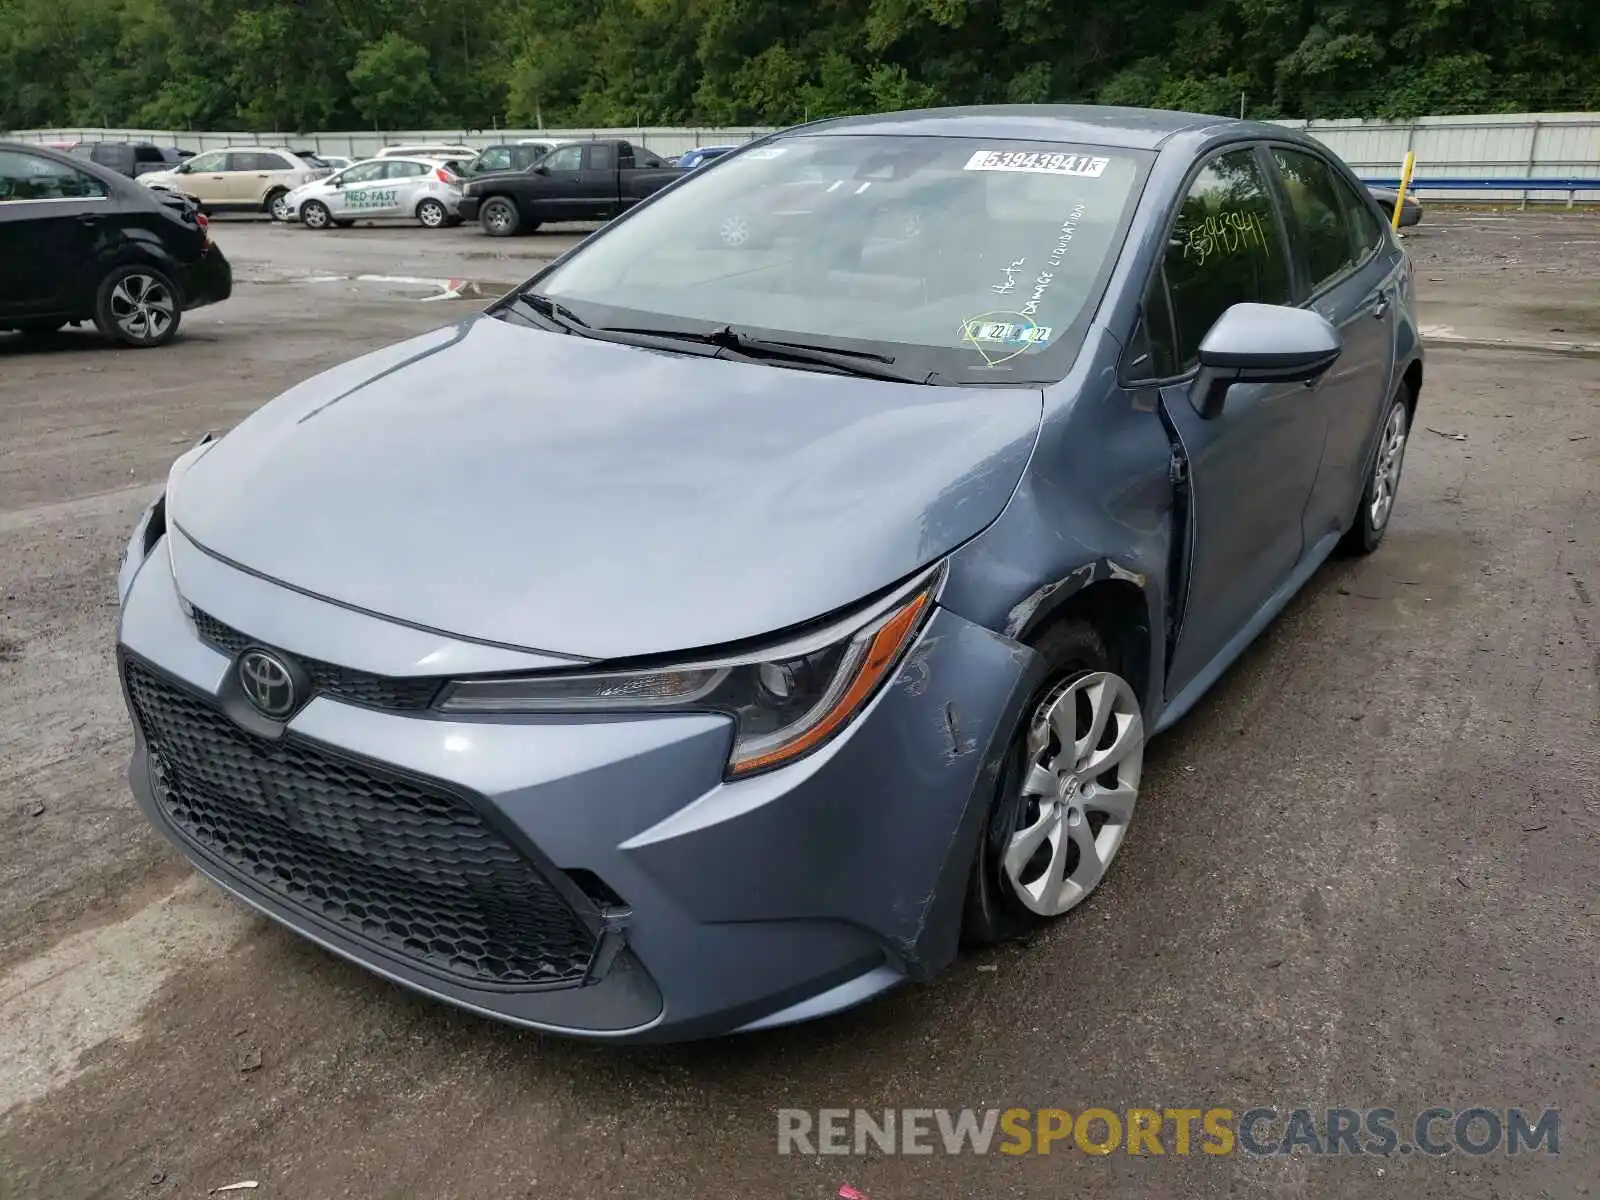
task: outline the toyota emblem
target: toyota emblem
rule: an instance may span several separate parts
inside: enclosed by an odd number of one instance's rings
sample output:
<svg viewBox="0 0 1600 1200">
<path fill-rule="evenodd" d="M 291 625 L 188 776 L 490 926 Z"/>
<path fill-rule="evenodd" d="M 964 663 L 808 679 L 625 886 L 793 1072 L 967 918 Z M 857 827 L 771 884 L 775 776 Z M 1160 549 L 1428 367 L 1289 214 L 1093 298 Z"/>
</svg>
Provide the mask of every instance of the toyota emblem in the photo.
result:
<svg viewBox="0 0 1600 1200">
<path fill-rule="evenodd" d="M 260 649 L 249 649 L 240 656 L 237 666 L 237 678 L 242 690 L 253 706 L 265 716 L 280 719 L 291 713 L 298 703 L 294 676 L 286 662 L 271 652 Z"/>
</svg>

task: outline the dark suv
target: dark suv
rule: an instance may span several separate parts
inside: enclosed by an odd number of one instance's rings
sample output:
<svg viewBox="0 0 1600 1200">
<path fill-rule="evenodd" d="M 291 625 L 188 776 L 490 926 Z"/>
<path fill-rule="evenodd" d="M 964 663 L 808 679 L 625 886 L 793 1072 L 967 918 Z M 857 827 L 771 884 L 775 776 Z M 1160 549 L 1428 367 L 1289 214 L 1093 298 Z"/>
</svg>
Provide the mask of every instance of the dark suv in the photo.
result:
<svg viewBox="0 0 1600 1200">
<path fill-rule="evenodd" d="M 155 346 L 169 341 L 177 332 L 183 311 L 226 299 L 231 293 L 231 267 L 209 236 L 205 218 L 183 197 L 156 192 L 106 167 L 38 146 L 0 142 L 0 328 L 35 334 L 53 332 L 68 324 L 92 319 L 104 335 L 131 346 Z"/>
</svg>

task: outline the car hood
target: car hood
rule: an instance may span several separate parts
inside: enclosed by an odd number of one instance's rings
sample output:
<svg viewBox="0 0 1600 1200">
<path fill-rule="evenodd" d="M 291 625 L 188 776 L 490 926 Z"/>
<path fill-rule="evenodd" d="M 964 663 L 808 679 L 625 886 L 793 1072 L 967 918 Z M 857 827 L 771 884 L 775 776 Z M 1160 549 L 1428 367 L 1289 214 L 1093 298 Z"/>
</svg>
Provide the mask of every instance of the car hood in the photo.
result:
<svg viewBox="0 0 1600 1200">
<path fill-rule="evenodd" d="M 1009 500 L 1032 450 L 1043 408 L 1039 390 L 925 387 L 620 346 L 478 316 L 345 364 L 297 386 L 241 423 L 190 468 L 168 501 L 172 520 L 185 535 L 218 558 L 318 597 L 456 636 L 582 658 L 628 657 L 703 648 L 777 632 L 851 605 L 937 559 L 993 521 Z"/>
</svg>

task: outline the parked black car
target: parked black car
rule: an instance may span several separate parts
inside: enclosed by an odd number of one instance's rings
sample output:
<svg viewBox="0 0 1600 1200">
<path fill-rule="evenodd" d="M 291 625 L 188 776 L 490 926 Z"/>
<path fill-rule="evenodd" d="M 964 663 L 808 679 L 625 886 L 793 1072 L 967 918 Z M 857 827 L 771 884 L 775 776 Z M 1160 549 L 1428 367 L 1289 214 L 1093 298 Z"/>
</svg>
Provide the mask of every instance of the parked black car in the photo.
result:
<svg viewBox="0 0 1600 1200">
<path fill-rule="evenodd" d="M 106 167 L 35 145 L 0 142 L 0 328 L 35 334 L 52 332 L 70 323 L 93 320 L 104 335 L 136 348 L 164 344 L 176 334 L 184 311 L 226 299 L 231 293 L 231 265 L 211 240 L 205 218 L 184 198 L 152 190 Z"/>
<path fill-rule="evenodd" d="M 459 213 L 466 220 L 478 219 L 486 232 L 497 237 L 532 231 L 546 221 L 609 220 L 685 174 L 649 151 L 621 140 L 599 140 L 558 146 L 525 171 L 488 173 L 469 180 L 464 187 Z"/>
<path fill-rule="evenodd" d="M 168 170 L 192 155 L 175 147 L 160 147 L 146 143 L 106 142 L 79 142 L 68 151 L 75 157 L 96 163 L 129 177 L 136 177 L 151 172 Z"/>
</svg>

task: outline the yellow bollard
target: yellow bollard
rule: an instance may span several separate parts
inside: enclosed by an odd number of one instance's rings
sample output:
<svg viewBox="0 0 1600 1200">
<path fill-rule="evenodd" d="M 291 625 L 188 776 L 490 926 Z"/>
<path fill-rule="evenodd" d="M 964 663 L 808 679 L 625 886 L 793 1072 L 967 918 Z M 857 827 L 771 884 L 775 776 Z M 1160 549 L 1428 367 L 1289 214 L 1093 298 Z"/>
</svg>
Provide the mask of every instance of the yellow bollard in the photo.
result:
<svg viewBox="0 0 1600 1200">
<path fill-rule="evenodd" d="M 1400 229 L 1403 204 L 1407 190 L 1410 184 L 1415 166 L 1415 153 L 1408 150 L 1404 162 L 1398 192 L 1391 219 L 1392 227 L 1396 232 Z"/>
</svg>

